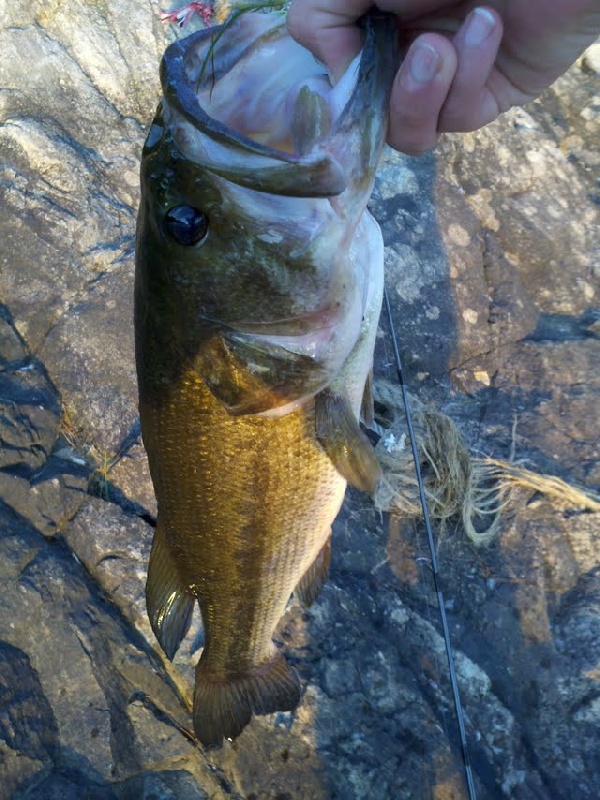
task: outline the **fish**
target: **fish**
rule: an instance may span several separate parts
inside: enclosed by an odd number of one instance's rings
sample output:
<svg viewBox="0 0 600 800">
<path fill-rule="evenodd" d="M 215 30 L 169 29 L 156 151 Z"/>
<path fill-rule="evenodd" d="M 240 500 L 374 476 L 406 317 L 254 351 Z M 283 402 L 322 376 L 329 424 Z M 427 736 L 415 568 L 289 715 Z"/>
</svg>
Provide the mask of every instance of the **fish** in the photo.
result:
<svg viewBox="0 0 600 800">
<path fill-rule="evenodd" d="M 386 133 L 389 94 L 397 63 L 395 23 L 376 13 L 365 18 L 362 52 L 333 87 L 324 67 L 288 35 L 282 13 L 246 13 L 220 27 L 199 31 L 168 46 L 161 62 L 162 97 L 144 145 L 141 163 L 141 195 L 136 234 L 135 333 L 140 419 L 158 510 L 147 575 L 146 602 L 151 627 L 166 656 L 172 660 L 189 629 L 196 603 L 201 613 L 205 642 L 195 673 L 193 721 L 196 738 L 205 746 L 217 746 L 238 736 L 255 715 L 295 709 L 301 697 L 300 679 L 272 638 L 293 594 L 305 606 L 314 601 L 326 579 L 330 556 L 331 526 L 340 509 L 348 483 L 373 492 L 381 470 L 358 418 L 370 416 L 373 352 L 383 288 L 383 246 L 380 228 L 366 209 Z"/>
</svg>

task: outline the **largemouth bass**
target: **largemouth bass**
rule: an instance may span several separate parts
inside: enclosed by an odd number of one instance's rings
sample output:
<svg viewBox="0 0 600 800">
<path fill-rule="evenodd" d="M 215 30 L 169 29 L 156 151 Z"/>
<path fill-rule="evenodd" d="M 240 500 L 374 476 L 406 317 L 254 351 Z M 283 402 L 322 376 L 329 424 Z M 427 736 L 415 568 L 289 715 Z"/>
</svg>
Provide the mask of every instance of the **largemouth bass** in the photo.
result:
<svg viewBox="0 0 600 800">
<path fill-rule="evenodd" d="M 374 343 L 382 296 L 383 247 L 379 228 L 366 209 L 385 135 L 389 91 L 396 68 L 396 26 L 383 16 L 367 18 L 362 52 L 333 89 L 322 67 L 287 34 L 283 15 L 251 13 L 225 28 L 199 32 L 168 47 L 160 67 L 164 95 L 143 150 L 141 173 L 142 193 L 137 232 L 135 323 L 141 426 L 158 504 L 158 517 L 148 570 L 147 607 L 154 634 L 170 659 L 189 629 L 194 603 L 199 602 L 206 642 L 196 670 L 193 716 L 196 735 L 207 746 L 237 737 L 253 715 L 294 708 L 300 697 L 299 678 L 271 641 L 293 591 L 307 605 L 314 599 L 327 573 L 331 525 L 340 508 L 347 482 L 373 491 L 380 469 L 358 423 L 360 408 L 368 409 Z"/>
</svg>

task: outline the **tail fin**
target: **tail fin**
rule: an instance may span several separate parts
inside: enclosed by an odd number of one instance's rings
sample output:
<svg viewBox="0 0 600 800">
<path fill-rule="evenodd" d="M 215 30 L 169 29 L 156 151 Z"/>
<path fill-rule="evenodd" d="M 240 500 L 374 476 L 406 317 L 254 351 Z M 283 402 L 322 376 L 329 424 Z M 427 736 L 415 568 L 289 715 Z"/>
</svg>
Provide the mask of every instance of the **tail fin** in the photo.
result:
<svg viewBox="0 0 600 800">
<path fill-rule="evenodd" d="M 282 654 L 277 654 L 273 660 L 255 668 L 249 675 L 239 675 L 221 679 L 212 676 L 201 660 L 196 669 L 194 701 L 194 727 L 197 738 L 206 746 L 221 745 L 223 738 L 235 739 L 251 720 L 253 714 L 262 714 L 290 710 L 296 707 L 300 699 L 300 683 L 295 670 L 290 667 Z"/>
</svg>

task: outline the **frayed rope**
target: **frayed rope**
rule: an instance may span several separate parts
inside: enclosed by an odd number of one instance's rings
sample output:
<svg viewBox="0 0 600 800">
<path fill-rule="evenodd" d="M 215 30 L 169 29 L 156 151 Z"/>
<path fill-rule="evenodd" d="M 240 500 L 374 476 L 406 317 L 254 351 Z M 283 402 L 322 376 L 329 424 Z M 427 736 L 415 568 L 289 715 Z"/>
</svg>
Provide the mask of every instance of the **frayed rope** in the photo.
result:
<svg viewBox="0 0 600 800">
<path fill-rule="evenodd" d="M 437 524 L 442 536 L 450 518 L 461 516 L 466 535 L 477 546 L 489 545 L 500 532 L 502 512 L 512 503 L 514 489 L 523 488 L 540 492 L 561 507 L 600 512 L 600 496 L 567 483 L 556 476 L 536 473 L 518 463 L 489 458 L 473 457 L 462 435 L 453 421 L 445 414 L 428 408 L 415 397 L 411 395 L 414 425 L 430 516 Z M 407 435 L 401 388 L 379 381 L 374 388 L 375 399 L 391 412 L 392 420 L 388 422 L 376 447 L 376 453 L 382 467 L 383 477 L 374 496 L 377 509 L 399 516 L 415 518 L 423 516 L 411 451 L 406 442 Z"/>
</svg>

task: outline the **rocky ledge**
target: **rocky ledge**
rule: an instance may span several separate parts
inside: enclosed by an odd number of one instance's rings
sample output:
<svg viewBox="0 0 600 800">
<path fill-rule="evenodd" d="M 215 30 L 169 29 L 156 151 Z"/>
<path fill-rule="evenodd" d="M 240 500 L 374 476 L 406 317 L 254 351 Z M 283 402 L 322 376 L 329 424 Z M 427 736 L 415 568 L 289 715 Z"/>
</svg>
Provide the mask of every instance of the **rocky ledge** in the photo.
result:
<svg viewBox="0 0 600 800">
<path fill-rule="evenodd" d="M 188 709 L 191 677 L 201 640 L 196 630 L 171 666 L 162 658 L 144 615 L 143 591 L 155 506 L 138 428 L 132 340 L 133 243 L 140 150 L 159 92 L 157 66 L 165 41 L 156 3 L 16 0 L 0 14 L 0 243 L 0 756 L 0 798 L 340 798 L 457 798 L 466 796 L 456 722 L 424 534 L 419 521 L 380 514 L 369 499 L 351 491 L 335 527 L 332 577 L 309 612 L 292 604 L 278 634 L 304 681 L 303 701 L 296 712 L 256 719 L 235 743 L 205 753 L 192 739 Z M 422 402 L 451 417 L 475 454 L 508 461 L 592 492 L 600 486 L 598 419 L 600 415 L 600 319 L 598 47 L 594 48 L 534 104 L 512 111 L 480 133 L 445 137 L 435 153 L 414 159 L 386 152 L 371 206 L 385 233 L 388 289 L 409 385 Z M 595 799 L 600 778 L 600 532 L 598 512 L 523 484 L 512 496 L 494 544 L 479 550 L 451 520 L 438 544 L 440 571 L 464 707 L 469 750 L 479 798 Z M 378 383 L 396 381 L 387 320 L 382 320 L 376 366 Z"/>
</svg>

